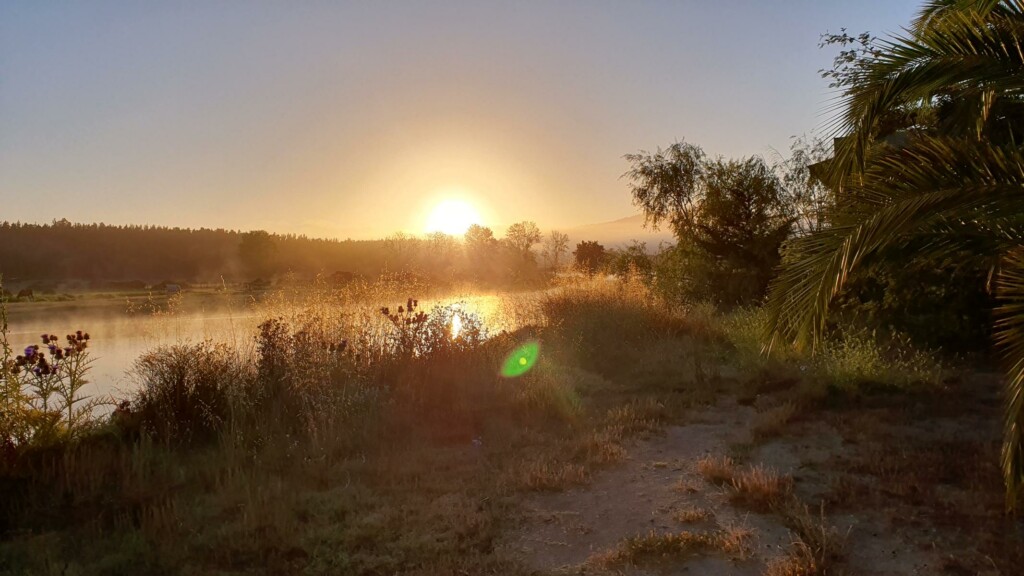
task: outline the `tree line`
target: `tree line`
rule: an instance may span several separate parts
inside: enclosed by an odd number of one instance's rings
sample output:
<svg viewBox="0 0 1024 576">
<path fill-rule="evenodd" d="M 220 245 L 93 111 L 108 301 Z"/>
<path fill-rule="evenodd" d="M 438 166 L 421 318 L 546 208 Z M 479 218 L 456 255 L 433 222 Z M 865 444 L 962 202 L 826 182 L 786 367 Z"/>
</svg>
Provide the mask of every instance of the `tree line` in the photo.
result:
<svg viewBox="0 0 1024 576">
<path fill-rule="evenodd" d="M 490 228 L 473 224 L 462 237 L 436 233 L 419 236 L 401 233 L 374 240 L 339 240 L 312 238 L 303 235 L 219 229 L 196 229 L 133 225 L 81 224 L 62 219 L 46 224 L 0 222 L 0 272 L 8 285 L 54 285 L 73 281 L 97 287 L 149 286 L 160 282 L 180 283 L 269 281 L 286 273 L 308 276 L 319 274 L 337 278 L 372 277 L 386 271 L 411 272 L 431 281 L 469 280 L 487 284 L 510 284 L 536 282 L 552 271 L 572 265 L 575 257 L 566 234 L 553 230 L 545 235 L 534 222 L 525 221 L 511 225 L 501 239 Z M 584 242 L 579 257 L 585 269 L 595 271 L 605 265 L 611 253 L 595 242 Z"/>
</svg>

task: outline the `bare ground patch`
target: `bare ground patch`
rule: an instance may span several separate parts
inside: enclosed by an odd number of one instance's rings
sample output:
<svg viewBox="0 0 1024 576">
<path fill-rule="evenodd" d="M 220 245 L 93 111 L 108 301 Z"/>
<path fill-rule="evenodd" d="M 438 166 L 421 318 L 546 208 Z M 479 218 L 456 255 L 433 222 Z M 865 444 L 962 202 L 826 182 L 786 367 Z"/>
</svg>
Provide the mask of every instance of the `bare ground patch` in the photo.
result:
<svg viewBox="0 0 1024 576">
<path fill-rule="evenodd" d="M 999 435 L 998 386 L 974 381 L 925 400 L 901 398 L 836 409 L 803 410 L 772 420 L 772 434 L 763 434 L 764 410 L 727 400 L 693 410 L 687 424 L 667 427 L 661 436 L 625 445 L 626 454 L 619 465 L 595 474 L 589 484 L 560 492 L 529 495 L 523 524 L 504 546 L 534 574 L 954 574 L 1015 574 L 1024 558 L 1024 524 L 1003 514 L 1002 488 L 996 464 Z M 734 535 L 725 546 L 725 533 Z"/>
</svg>

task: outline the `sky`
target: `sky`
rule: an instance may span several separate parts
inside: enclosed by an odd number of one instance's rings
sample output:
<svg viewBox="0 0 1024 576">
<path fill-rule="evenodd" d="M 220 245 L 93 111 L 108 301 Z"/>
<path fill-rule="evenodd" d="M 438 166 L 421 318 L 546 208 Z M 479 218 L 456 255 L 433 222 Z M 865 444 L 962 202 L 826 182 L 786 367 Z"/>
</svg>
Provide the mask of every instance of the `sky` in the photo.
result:
<svg viewBox="0 0 1024 576">
<path fill-rule="evenodd" d="M 259 1 L 83 2 L 0 0 L 0 221 L 46 222 L 61 218 L 82 222 L 264 230 L 337 238 L 375 238 L 399 231 L 422 233 L 432 207 L 447 199 L 470 203 L 488 226 L 533 219 L 545 229 L 601 222 L 636 214 L 623 173 L 629 168 L 622 155 L 686 140 L 723 156 L 769 155 L 789 148 L 792 137 L 822 128 L 833 93 L 817 71 L 829 67 L 836 50 L 818 48 L 821 33 L 837 31 L 894 33 L 910 22 L 920 2 L 901 0 L 838 0 L 514 1 L 263 2 Z"/>
</svg>

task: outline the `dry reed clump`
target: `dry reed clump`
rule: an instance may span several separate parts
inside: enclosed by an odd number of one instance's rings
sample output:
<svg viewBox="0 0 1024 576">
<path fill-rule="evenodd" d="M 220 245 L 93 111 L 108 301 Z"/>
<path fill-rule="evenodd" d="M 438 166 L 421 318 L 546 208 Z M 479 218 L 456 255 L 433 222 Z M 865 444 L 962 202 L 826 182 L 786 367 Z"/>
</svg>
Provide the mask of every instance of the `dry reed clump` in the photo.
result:
<svg viewBox="0 0 1024 576">
<path fill-rule="evenodd" d="M 766 512 L 786 502 L 791 493 L 793 482 L 791 477 L 778 474 L 774 469 L 765 467 L 759 465 L 739 472 L 731 479 L 731 501 L 757 511 Z"/>
<path fill-rule="evenodd" d="M 572 486 L 588 484 L 590 480 L 590 474 L 585 465 L 573 462 L 566 462 L 560 459 L 559 455 L 552 454 L 528 459 L 513 466 L 506 474 L 504 483 L 518 490 L 539 491 L 558 491 Z"/>
<path fill-rule="evenodd" d="M 124 403 L 119 409 L 119 418 L 123 426 L 134 424 L 140 427 L 141 432 L 161 441 L 177 444 L 184 444 L 212 440 L 223 428 L 231 416 L 233 396 L 244 397 L 253 375 L 229 346 L 222 343 L 205 342 L 193 345 L 183 344 L 158 348 L 145 354 L 136 361 L 132 371 L 141 385 L 129 403 Z"/>
<path fill-rule="evenodd" d="M 687 506 L 676 511 L 673 515 L 673 519 L 682 523 L 693 523 L 705 521 L 714 517 L 714 514 L 709 509 L 693 506 Z"/>
<path fill-rule="evenodd" d="M 683 329 L 684 323 L 650 291 L 639 277 L 627 277 L 623 279 L 589 278 L 574 277 L 565 281 L 544 295 L 540 302 L 546 324 L 552 334 L 566 350 L 576 353 L 575 363 L 599 372 L 616 373 L 630 368 L 619 356 L 625 342 L 649 341 Z"/>
<path fill-rule="evenodd" d="M 645 435 L 660 429 L 667 418 L 667 411 L 665 405 L 653 398 L 644 398 L 609 409 L 606 416 L 607 426 L 621 431 L 621 435 Z"/>
<path fill-rule="evenodd" d="M 793 420 L 798 413 L 798 406 L 795 402 L 787 401 L 780 404 L 757 413 L 755 417 L 751 432 L 754 438 L 758 440 L 762 440 L 775 437 L 780 435 L 788 424 Z"/>
<path fill-rule="evenodd" d="M 669 562 L 674 563 L 716 552 L 722 552 L 738 559 L 744 559 L 749 555 L 753 532 L 745 527 L 733 526 L 718 530 L 696 532 L 688 531 L 661 533 L 653 531 L 625 539 L 616 549 L 592 559 L 591 563 L 612 567 L 626 565 L 643 566 Z"/>
<path fill-rule="evenodd" d="M 818 516 L 811 514 L 807 506 L 793 498 L 789 498 L 778 507 L 785 523 L 798 537 L 786 559 L 788 563 L 781 564 L 777 570 L 787 569 L 792 572 L 775 572 L 779 574 L 792 574 L 825 575 L 843 556 L 844 540 L 835 528 L 827 523 L 823 505 Z"/>
<path fill-rule="evenodd" d="M 697 461 L 696 465 L 698 473 L 707 481 L 716 485 L 724 485 L 732 482 L 737 472 L 735 463 L 733 459 L 727 456 L 717 456 L 709 455 L 703 457 Z"/>
</svg>

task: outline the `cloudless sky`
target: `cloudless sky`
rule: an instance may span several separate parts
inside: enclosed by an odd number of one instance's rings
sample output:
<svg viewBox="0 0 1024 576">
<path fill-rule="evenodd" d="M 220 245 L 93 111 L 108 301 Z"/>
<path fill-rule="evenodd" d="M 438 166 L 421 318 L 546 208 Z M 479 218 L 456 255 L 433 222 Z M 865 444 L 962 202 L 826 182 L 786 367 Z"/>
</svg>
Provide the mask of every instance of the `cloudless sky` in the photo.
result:
<svg viewBox="0 0 1024 576">
<path fill-rule="evenodd" d="M 533 219 L 546 229 L 611 220 L 635 213 L 622 174 L 628 167 L 621 155 L 686 139 L 717 155 L 739 156 L 788 150 L 790 138 L 823 126 L 831 92 L 817 70 L 830 66 L 835 50 L 817 48 L 825 31 L 897 32 L 911 21 L 919 2 L 903 0 L 721 0 L 633 1 L 259 2 L 255 1 L 79 2 L 1 0 L 0 5 L 0 220 L 47 222 L 57 217 L 76 221 L 266 230 L 345 238 L 379 237 L 397 230 L 421 232 L 430 206 L 445 198 L 463 198 L 478 207 L 488 224 Z"/>
</svg>

